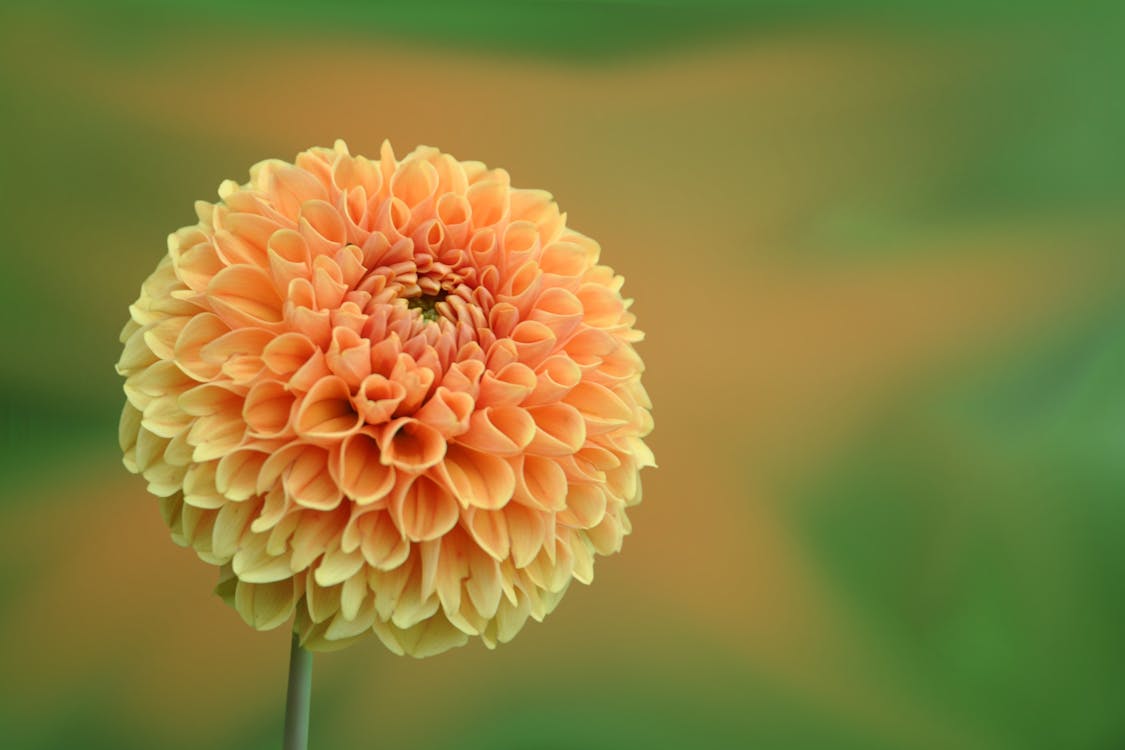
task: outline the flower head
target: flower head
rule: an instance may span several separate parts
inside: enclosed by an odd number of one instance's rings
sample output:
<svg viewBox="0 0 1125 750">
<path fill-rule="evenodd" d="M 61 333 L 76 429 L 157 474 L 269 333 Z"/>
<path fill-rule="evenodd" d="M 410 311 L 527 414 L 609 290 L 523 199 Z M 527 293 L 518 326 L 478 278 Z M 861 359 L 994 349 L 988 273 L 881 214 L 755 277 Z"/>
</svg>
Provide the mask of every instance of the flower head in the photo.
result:
<svg viewBox="0 0 1125 750">
<path fill-rule="evenodd" d="M 377 161 L 351 154 L 339 140 L 333 149 L 311 148 L 289 163 L 273 159 L 252 166 L 248 184 L 222 183 L 219 203 L 196 202 L 197 222 L 170 235 L 167 254 L 144 283 L 121 337 L 125 347 L 117 368 L 126 379 L 120 437 L 126 467 L 146 478 L 175 540 L 221 568 L 219 591 L 255 629 L 274 628 L 292 618 L 306 648 L 336 649 L 373 631 L 392 651 L 420 656 L 439 653 L 478 635 L 489 647 L 512 638 L 529 617 L 540 620 L 555 607 L 571 580 L 591 581 L 594 555 L 615 553 L 630 528 L 625 509 L 641 500 L 638 472 L 653 459 L 642 439 L 652 426 L 634 343 L 642 338 L 620 293 L 622 278 L 598 261 L 598 243 L 570 229 L 548 192 L 511 188 L 508 174 L 422 146 L 399 162 L 386 143 Z"/>
</svg>

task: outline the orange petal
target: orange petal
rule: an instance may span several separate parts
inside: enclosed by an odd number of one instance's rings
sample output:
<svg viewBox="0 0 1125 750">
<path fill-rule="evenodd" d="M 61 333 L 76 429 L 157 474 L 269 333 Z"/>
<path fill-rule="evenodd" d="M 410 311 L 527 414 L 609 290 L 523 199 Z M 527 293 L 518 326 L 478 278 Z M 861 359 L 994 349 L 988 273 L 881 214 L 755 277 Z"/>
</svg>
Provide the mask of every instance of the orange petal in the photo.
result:
<svg viewBox="0 0 1125 750">
<path fill-rule="evenodd" d="M 360 538 L 360 550 L 368 564 L 379 570 L 392 570 L 403 564 L 409 555 L 411 543 L 399 530 L 388 512 L 376 511 L 361 515 L 356 523 Z"/>
<path fill-rule="evenodd" d="M 312 439 L 339 439 L 347 436 L 359 428 L 363 420 L 353 407 L 350 398 L 350 391 L 345 381 L 337 376 L 330 376 L 321 379 L 314 384 L 298 405 L 294 422 L 297 433 L 304 437 Z"/>
<path fill-rule="evenodd" d="M 536 429 L 534 421 L 526 410 L 513 406 L 489 407 L 475 412 L 470 417 L 468 430 L 457 438 L 457 442 L 483 452 L 504 456 L 518 455 L 534 438 Z"/>
<path fill-rule="evenodd" d="M 549 357 L 543 361 L 537 369 L 537 380 L 535 390 L 524 400 L 524 405 L 530 406 L 554 403 L 560 400 L 582 380 L 582 369 L 565 353 L 559 353 Z"/>
<path fill-rule="evenodd" d="M 581 448 L 586 438 L 585 423 L 581 415 L 574 407 L 564 404 L 554 404 L 536 407 L 528 410 L 536 424 L 536 435 L 527 448 L 527 452 L 534 455 L 555 456 L 571 455 Z"/>
<path fill-rule="evenodd" d="M 197 380 L 208 380 L 220 372 L 220 364 L 204 361 L 201 355 L 202 348 L 208 343 L 215 340 L 232 329 L 217 316 L 211 313 L 203 312 L 191 318 L 181 331 L 176 341 L 174 352 L 175 359 L 182 369 Z"/>
<path fill-rule="evenodd" d="M 295 372 L 306 363 L 316 350 L 315 344 L 305 335 L 294 332 L 287 332 L 278 336 L 263 349 L 262 358 L 267 367 L 279 375 L 290 375 Z"/>
<path fill-rule="evenodd" d="M 511 498 L 515 487 L 515 475 L 507 461 L 497 456 L 472 450 L 463 446 L 454 444 L 448 447 L 443 462 L 435 469 L 465 508 L 471 506 L 486 509 L 498 509 L 507 504 Z"/>
<path fill-rule="evenodd" d="M 284 434 L 289 428 L 295 399 L 295 395 L 287 389 L 283 383 L 276 381 L 260 381 L 250 389 L 243 405 L 243 417 L 253 434 L 262 437 L 272 437 Z"/>
<path fill-rule="evenodd" d="M 475 508 L 470 508 L 466 514 L 467 523 L 470 533 L 482 550 L 495 560 L 502 561 L 508 558 L 510 551 L 510 541 L 508 533 L 507 518 L 503 510 L 492 511 Z"/>
<path fill-rule="evenodd" d="M 567 476 L 556 460 L 532 455 L 527 455 L 522 458 L 521 469 L 517 474 L 517 484 L 515 496 L 517 500 L 534 508 L 544 511 L 553 511 L 565 509 L 568 489 Z"/>
<path fill-rule="evenodd" d="M 346 226 L 340 212 L 332 205 L 322 200 L 310 200 L 303 203 L 300 208 L 300 217 L 298 223 L 300 235 L 304 238 L 308 245 L 310 253 L 313 257 L 324 254 L 330 254 L 347 242 Z"/>
<path fill-rule="evenodd" d="M 271 278 L 260 268 L 243 265 L 226 267 L 212 279 L 207 289 L 207 299 L 214 310 L 225 322 L 234 327 L 258 326 L 275 329 L 282 320 L 282 301 L 274 287 Z"/>
<path fill-rule="evenodd" d="M 331 344 L 325 355 L 326 363 L 332 372 L 343 378 L 350 388 L 356 388 L 371 372 L 371 342 L 349 328 L 337 327 L 332 332 Z"/>
<path fill-rule="evenodd" d="M 388 421 L 399 404 L 405 396 L 405 389 L 401 383 L 391 381 L 379 374 L 372 374 L 363 379 L 359 387 L 355 402 L 356 408 L 367 423 L 374 425 Z"/>
<path fill-rule="evenodd" d="M 585 419 L 587 435 L 606 433 L 631 421 L 633 414 L 632 409 L 618 396 L 612 391 L 604 386 L 593 383 L 583 382 L 574 387 L 565 397 L 563 401 L 577 409 Z"/>
<path fill-rule="evenodd" d="M 513 329 L 510 338 L 515 343 L 519 360 L 528 366 L 535 367 L 547 357 L 554 349 L 557 343 L 557 339 L 553 331 L 542 323 L 532 320 L 523 320 Z"/>
<path fill-rule="evenodd" d="M 449 491 L 436 482 L 424 476 L 420 476 L 409 482 L 404 491 L 398 492 L 391 503 L 390 512 L 403 534 L 413 541 L 423 541 L 437 538 L 449 531 L 456 524 L 459 514 L 457 503 Z"/>
<path fill-rule="evenodd" d="M 472 396 L 464 392 L 454 392 L 443 386 L 439 386 L 432 397 L 415 413 L 415 417 L 435 428 L 445 437 L 452 437 L 460 434 L 468 428 L 469 418 L 473 411 L 474 403 Z"/>
<path fill-rule="evenodd" d="M 494 226 L 509 214 L 509 187 L 500 180 L 490 179 L 473 184 L 466 193 L 466 197 L 471 207 L 471 222 L 473 227 Z"/>
<path fill-rule="evenodd" d="M 537 377 L 535 372 L 525 364 L 513 361 L 496 372 L 485 372 L 482 377 L 478 402 L 481 406 L 506 405 L 518 405 L 537 387 Z"/>
<path fill-rule="evenodd" d="M 307 508 L 319 510 L 330 510 L 336 508 L 341 502 L 343 495 L 339 487 L 331 476 L 328 467 L 329 455 L 327 450 L 315 445 L 304 445 L 295 459 L 286 471 L 283 481 L 286 492 L 297 503 Z"/>
<path fill-rule="evenodd" d="M 566 498 L 566 509 L 558 514 L 558 522 L 571 527 L 583 529 L 588 529 L 600 523 L 605 514 L 607 502 L 605 494 L 599 486 L 591 484 L 578 484 L 571 486 Z"/>
<path fill-rule="evenodd" d="M 288 229 L 280 229 L 269 239 L 268 256 L 269 266 L 276 288 L 288 290 L 292 281 L 298 278 L 307 279 L 311 273 L 309 248 L 303 237 L 295 231 Z"/>
<path fill-rule="evenodd" d="M 380 442 L 382 449 L 382 463 L 410 472 L 420 472 L 438 463 L 446 452 L 446 442 L 439 432 L 432 427 L 413 418 L 405 417 L 394 420 L 383 429 Z"/>
<path fill-rule="evenodd" d="M 349 498 L 361 505 L 369 504 L 382 499 L 387 495 L 394 483 L 395 477 L 394 470 L 380 462 L 381 453 L 377 443 L 373 437 L 365 432 L 357 432 L 346 439 L 339 454 L 339 466 L 337 473 L 341 488 Z"/>
</svg>

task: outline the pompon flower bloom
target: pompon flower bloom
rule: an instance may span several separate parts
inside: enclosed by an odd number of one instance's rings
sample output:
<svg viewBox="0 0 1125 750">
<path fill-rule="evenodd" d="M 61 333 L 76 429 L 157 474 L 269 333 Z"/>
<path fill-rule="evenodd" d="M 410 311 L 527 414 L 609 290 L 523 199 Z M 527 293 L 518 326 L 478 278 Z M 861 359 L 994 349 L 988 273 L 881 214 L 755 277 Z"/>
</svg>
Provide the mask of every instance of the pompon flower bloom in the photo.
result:
<svg viewBox="0 0 1125 750">
<path fill-rule="evenodd" d="M 255 629 L 275 628 L 292 617 L 303 646 L 315 650 L 335 649 L 373 632 L 394 652 L 430 656 L 479 637 L 489 646 L 512 639 L 529 617 L 540 620 L 556 606 L 571 580 L 591 582 L 595 555 L 615 553 L 630 528 L 625 509 L 641 500 L 638 470 L 653 463 L 643 439 L 652 424 L 634 343 L 642 339 L 620 293 L 623 279 L 598 261 L 599 244 L 570 228 L 549 193 L 510 187 L 508 174 L 422 146 L 399 162 L 386 143 L 377 161 L 350 155 L 343 141 L 332 149 L 311 148 L 289 163 L 273 159 L 252 166 L 248 184 L 222 183 L 217 204 L 197 202 L 198 223 L 171 234 L 168 253 L 144 283 L 121 337 L 125 347 L 117 369 L 126 378 L 120 440 L 127 468 L 144 476 L 177 543 L 191 546 L 202 560 L 221 567 L 218 591 Z"/>
</svg>

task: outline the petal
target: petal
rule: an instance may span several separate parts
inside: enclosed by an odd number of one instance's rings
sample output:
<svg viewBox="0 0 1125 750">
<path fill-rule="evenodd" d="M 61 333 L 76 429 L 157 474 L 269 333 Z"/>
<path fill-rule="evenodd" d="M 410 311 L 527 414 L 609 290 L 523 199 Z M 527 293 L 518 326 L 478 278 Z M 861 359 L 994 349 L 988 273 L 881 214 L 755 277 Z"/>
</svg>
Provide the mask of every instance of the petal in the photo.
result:
<svg viewBox="0 0 1125 750">
<path fill-rule="evenodd" d="M 558 514 L 558 523 L 581 529 L 588 529 L 600 523 L 605 514 L 607 501 L 604 491 L 598 485 L 586 484 L 578 484 L 571 486 L 566 498 L 566 509 Z"/>
<path fill-rule="evenodd" d="M 346 439 L 339 454 L 338 480 L 341 488 L 348 497 L 360 505 L 372 503 L 382 499 L 388 494 L 395 481 L 394 469 L 380 462 L 381 452 L 375 438 L 365 432 L 357 432 Z"/>
<path fill-rule="evenodd" d="M 329 456 L 327 450 L 314 445 L 304 445 L 295 459 L 286 471 L 283 481 L 286 492 L 298 504 L 308 508 L 319 510 L 331 510 L 340 504 L 343 494 L 329 472 L 328 467 Z"/>
<path fill-rule="evenodd" d="M 473 411 L 474 401 L 470 394 L 462 392 L 454 392 L 443 386 L 439 386 L 432 397 L 415 415 L 417 419 L 430 425 L 448 438 L 461 434 L 468 428 L 469 418 Z"/>
<path fill-rule="evenodd" d="M 254 326 L 276 329 L 283 319 L 282 302 L 268 274 L 260 268 L 244 265 L 226 267 L 212 279 L 207 288 L 207 299 L 217 315 L 232 327 Z"/>
<path fill-rule="evenodd" d="M 381 461 L 386 464 L 408 472 L 420 472 L 438 463 L 443 457 L 446 451 L 446 442 L 439 432 L 429 425 L 412 418 L 399 418 L 388 424 L 383 430 L 380 442 L 382 449 Z"/>
<path fill-rule="evenodd" d="M 528 409 L 536 425 L 536 436 L 527 447 L 527 452 L 534 455 L 553 456 L 571 455 L 581 448 L 586 438 L 586 426 L 581 414 L 574 407 L 564 404 L 553 404 Z"/>
<path fill-rule="evenodd" d="M 631 421 L 633 414 L 632 409 L 618 396 L 605 386 L 589 382 L 578 383 L 562 400 L 577 409 L 586 421 L 586 434 L 601 434 L 612 430 Z"/>
<path fill-rule="evenodd" d="M 524 409 L 514 406 L 493 406 L 474 412 L 470 418 L 467 431 L 457 437 L 457 442 L 483 452 L 501 456 L 517 455 L 532 442 L 536 433 L 536 426 L 530 414 Z"/>
<path fill-rule="evenodd" d="M 507 524 L 508 534 L 511 541 L 511 559 L 517 568 L 526 567 L 538 555 L 546 540 L 547 528 L 541 513 L 517 503 L 511 503 L 500 512 L 504 513 Z"/>
<path fill-rule="evenodd" d="M 515 488 L 515 476 L 511 466 L 502 458 L 487 453 L 483 453 L 458 445 L 450 445 L 441 464 L 437 470 L 458 500 L 466 507 L 472 506 L 492 510 L 500 508 L 509 502 Z"/>
<path fill-rule="evenodd" d="M 277 374 L 283 376 L 292 374 L 299 370 L 313 355 L 316 351 L 316 346 L 306 335 L 294 332 L 287 332 L 278 336 L 265 347 L 262 353 L 262 358 L 267 367 Z"/>
<path fill-rule="evenodd" d="M 260 381 L 251 388 L 246 397 L 243 407 L 242 414 L 252 434 L 262 437 L 272 437 L 281 435 L 289 431 L 296 397 L 283 383 L 276 381 Z"/>
<path fill-rule="evenodd" d="M 406 486 L 405 491 L 398 493 L 396 498 L 392 500 L 390 510 L 403 534 L 412 541 L 423 541 L 437 538 L 454 527 L 459 515 L 457 502 L 445 487 L 424 476 L 419 476 Z"/>
<path fill-rule="evenodd" d="M 502 596 L 502 587 L 500 581 L 500 570 L 497 562 L 477 547 L 469 547 L 468 552 L 469 578 L 466 584 L 466 591 L 474 607 L 480 615 L 486 618 L 494 617 Z"/>
<path fill-rule="evenodd" d="M 251 448 L 245 448 L 228 453 L 218 463 L 215 479 L 216 488 L 228 498 L 235 501 L 243 501 L 255 494 L 258 477 L 269 453 Z"/>
<path fill-rule="evenodd" d="M 360 570 L 364 563 L 364 558 L 358 551 L 344 552 L 336 547 L 326 552 L 320 563 L 316 568 L 315 573 L 316 582 L 322 586 L 332 586 L 343 582 Z"/>
<path fill-rule="evenodd" d="M 360 537 L 360 550 L 368 564 L 379 570 L 393 570 L 405 562 L 409 554 L 411 545 L 395 524 L 389 513 L 382 510 L 363 514 L 357 521 Z"/>
<path fill-rule="evenodd" d="M 340 439 L 353 433 L 362 424 L 362 419 L 353 407 L 350 398 L 350 392 L 346 382 L 338 376 L 330 376 L 321 379 L 314 384 L 298 405 L 295 417 L 295 428 L 298 435 L 312 439 Z"/>
<path fill-rule="evenodd" d="M 405 396 L 406 390 L 402 384 L 388 379 L 380 374 L 372 374 L 364 378 L 359 387 L 355 402 L 356 408 L 368 424 L 374 425 L 389 421 L 394 412 Z"/>
<path fill-rule="evenodd" d="M 466 514 L 467 523 L 471 536 L 489 556 L 498 561 L 502 561 L 508 558 L 510 550 L 510 541 L 508 533 L 507 518 L 502 510 L 493 511 L 474 508 L 470 508 Z"/>
<path fill-rule="evenodd" d="M 515 498 L 521 502 L 542 511 L 558 511 L 566 507 L 568 489 L 567 476 L 556 460 L 538 456 L 528 455 L 523 457 L 517 479 Z"/>
</svg>

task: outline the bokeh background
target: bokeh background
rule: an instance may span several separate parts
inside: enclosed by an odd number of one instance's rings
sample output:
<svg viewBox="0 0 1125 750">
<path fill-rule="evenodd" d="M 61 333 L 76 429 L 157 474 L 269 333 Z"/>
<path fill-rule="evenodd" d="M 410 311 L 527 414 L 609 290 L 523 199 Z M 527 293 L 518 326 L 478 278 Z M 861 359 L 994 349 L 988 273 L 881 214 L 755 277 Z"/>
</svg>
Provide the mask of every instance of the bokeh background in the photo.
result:
<svg viewBox="0 0 1125 750">
<path fill-rule="evenodd" d="M 509 169 L 517 186 L 550 188 L 577 228 L 599 239 L 636 301 L 655 412 L 657 460 L 622 555 L 600 561 L 593 587 L 574 586 L 555 614 L 494 653 L 476 644 L 425 662 L 394 657 L 373 640 L 317 659 L 311 741 L 316 748 L 1113 748 L 1125 746 L 1125 113 L 1122 15 L 1106 5 L 861 4 L 690 1 L 365 3 L 330 0 L 304 6 L 256 0 L 62 2 L 6 3 L 0 13 L 0 311 L 0 439 L 0 744 L 7 748 L 272 748 L 278 746 L 289 634 L 252 632 L 211 593 L 215 571 L 171 543 L 143 483 L 120 467 L 115 423 L 123 396 L 113 369 L 127 306 L 198 198 L 213 200 L 222 178 L 244 180 L 250 163 L 346 137 L 354 152 L 374 154 L 385 137 L 404 153 L 420 142 Z"/>
</svg>

